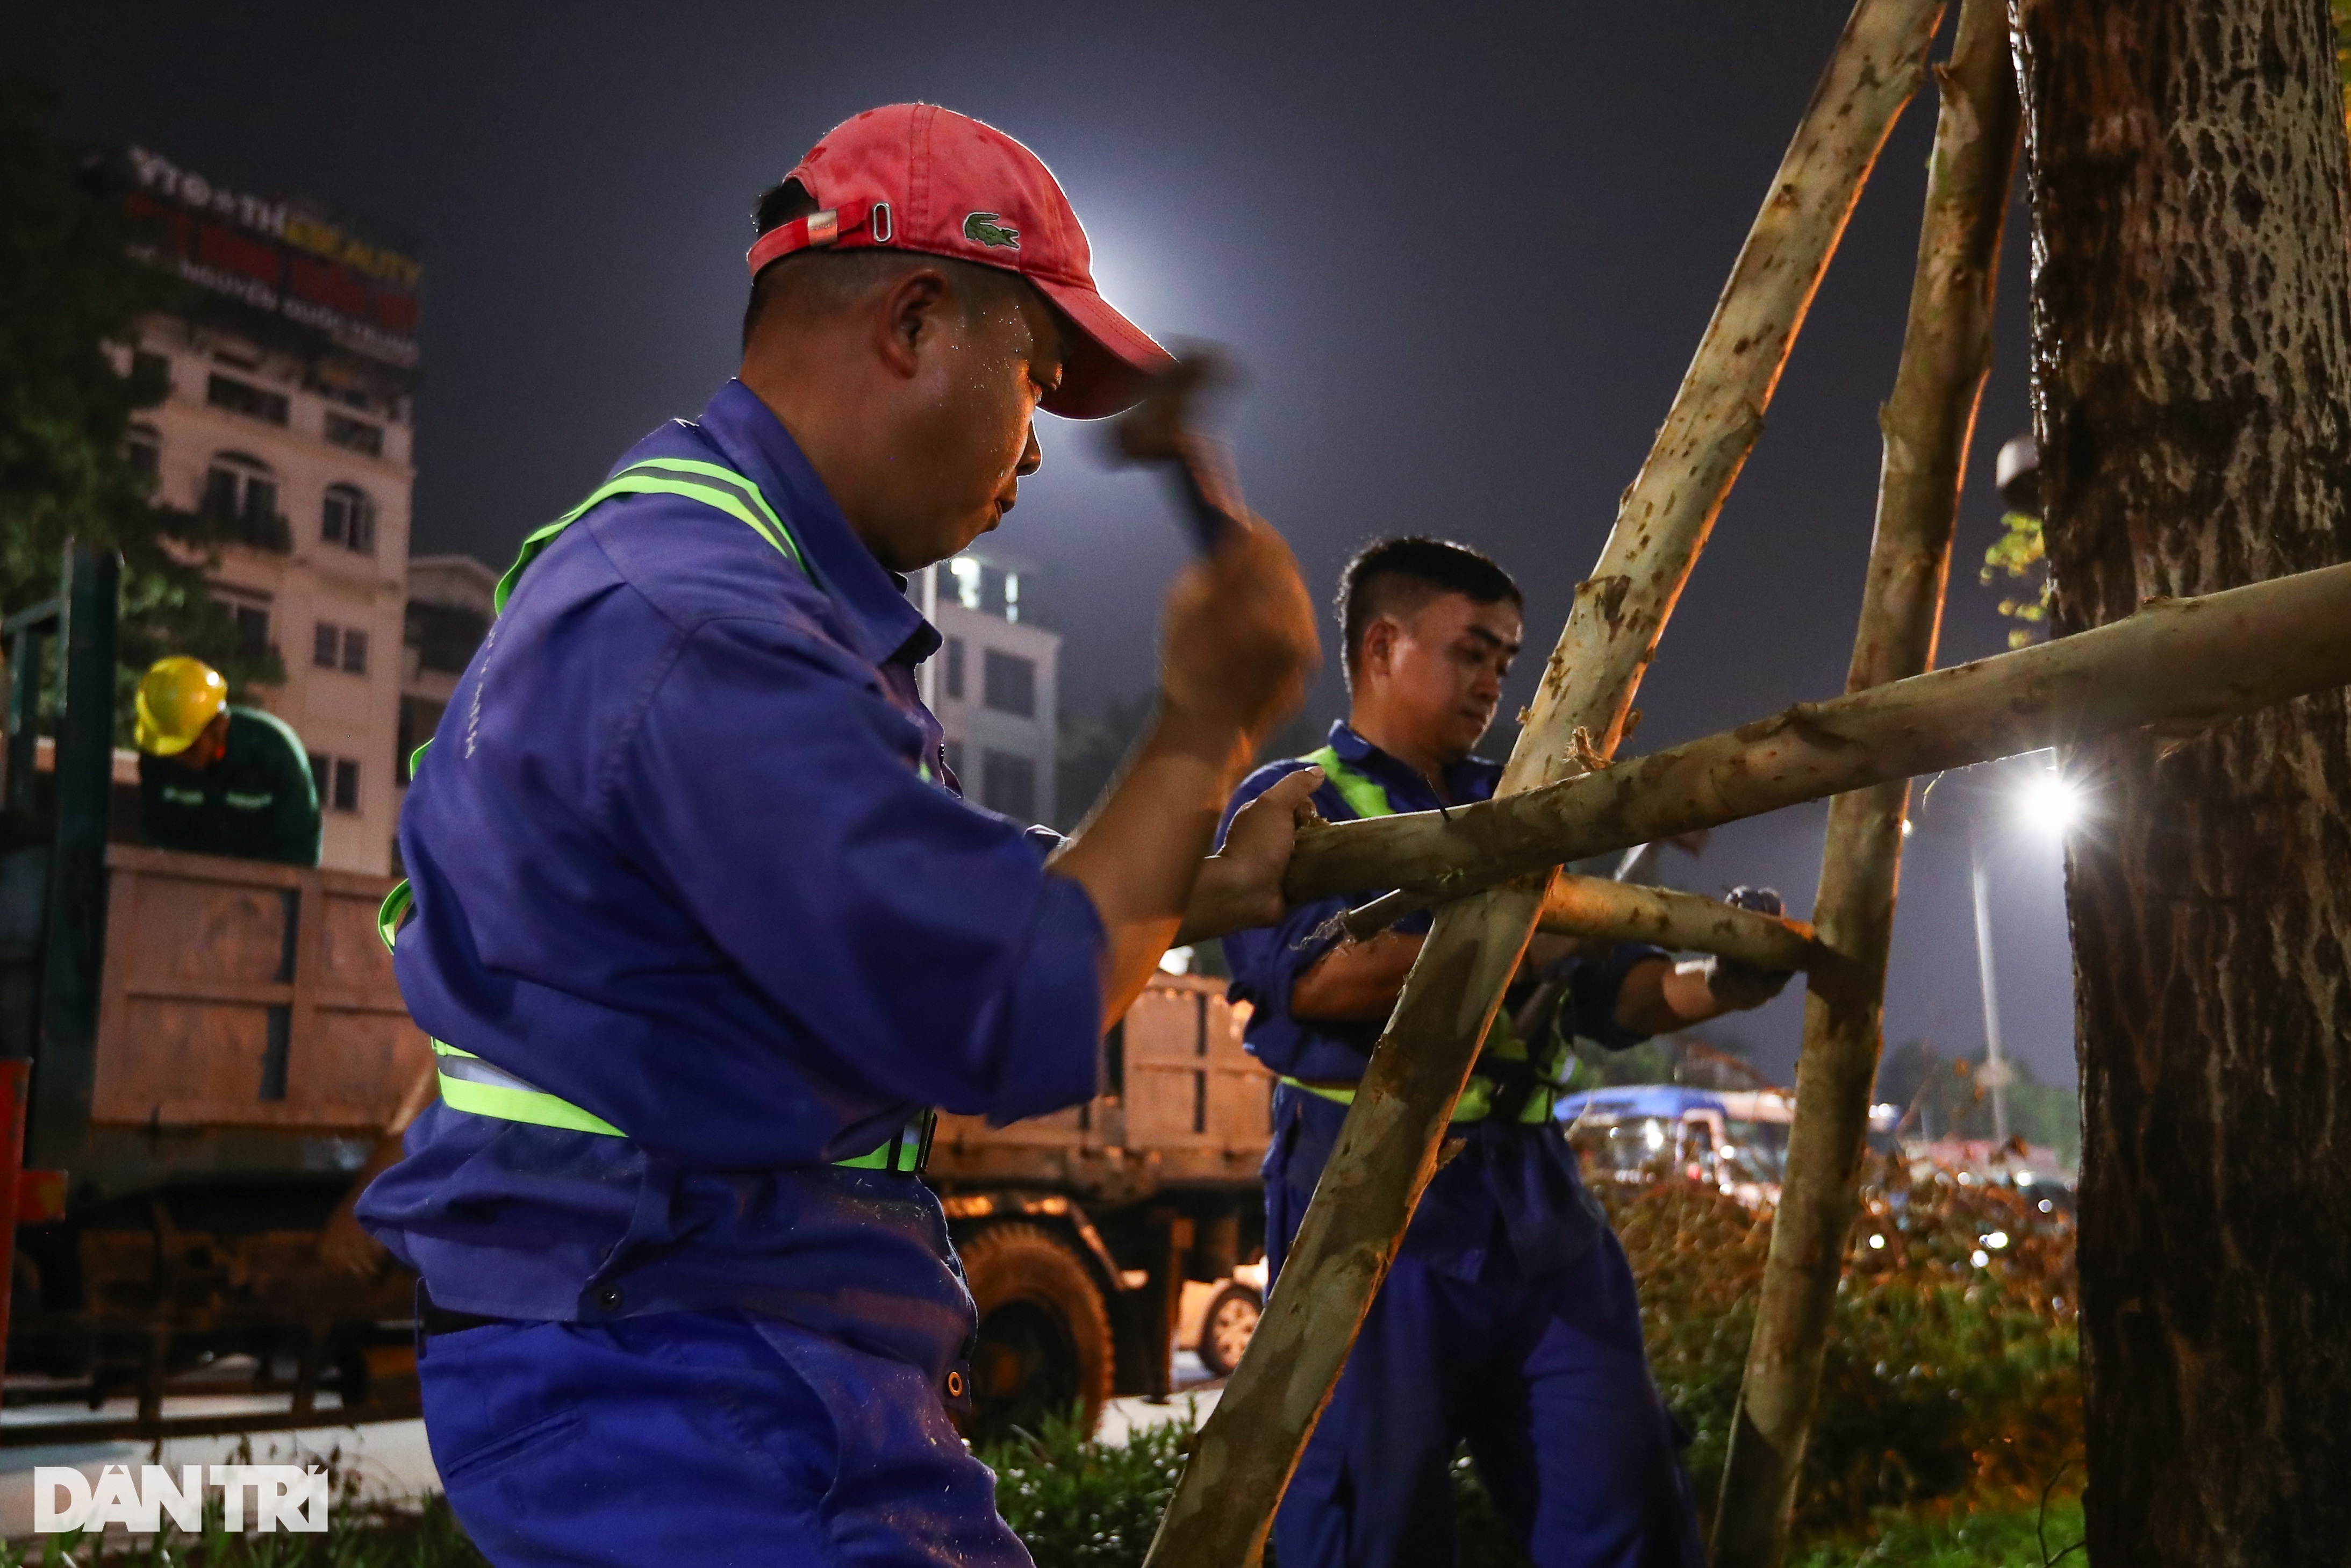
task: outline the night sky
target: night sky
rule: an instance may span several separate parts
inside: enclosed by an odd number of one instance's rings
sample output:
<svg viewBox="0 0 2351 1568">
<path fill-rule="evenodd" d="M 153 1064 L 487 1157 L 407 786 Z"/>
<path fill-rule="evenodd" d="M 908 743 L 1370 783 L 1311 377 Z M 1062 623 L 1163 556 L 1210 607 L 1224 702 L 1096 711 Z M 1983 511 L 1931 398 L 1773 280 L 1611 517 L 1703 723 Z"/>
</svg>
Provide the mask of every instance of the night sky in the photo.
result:
<svg viewBox="0 0 2351 1568">
<path fill-rule="evenodd" d="M 653 423 L 696 411 L 735 364 L 751 199 L 831 125 L 870 105 L 920 97 L 978 116 L 1020 137 L 1057 170 L 1090 230 L 1104 292 L 1150 331 L 1228 344 L 1249 375 L 1228 416 L 1252 502 L 1290 537 L 1320 595 L 1365 538 L 1406 529 L 1453 536 L 1494 553 L 1527 588 L 1530 653 L 1503 708 L 1516 711 L 1654 434 L 1846 12 L 1837 0 L 1635 7 L 1536 6 L 918 6 L 914 5 L 51 5 L 16 15 L 0 57 L 47 69 L 65 93 L 64 131 L 98 142 L 140 141 L 232 187 L 324 196 L 365 232 L 424 260 L 415 548 L 469 551 L 502 567 L 523 533 L 570 506 Z M 1879 453 L 1874 412 L 1891 384 L 1913 266 L 1932 95 L 1900 122 L 1815 304 L 1768 423 L 1643 687 L 1639 751 L 1841 690 L 1865 559 Z M 1911 840 L 1889 989 L 1887 1036 L 1967 1053 L 1983 1043 L 1967 869 L 1969 800 L 1983 814 L 2006 1043 L 2045 1079 L 2073 1080 L 2070 988 L 2057 841 L 2007 806 L 1947 780 Z M 1048 419 L 1045 465 L 993 544 L 1040 570 L 1023 593 L 1065 637 L 1063 705 L 1082 712 L 1150 685 L 1156 599 L 1185 547 L 1155 485 L 1100 465 L 1097 433 Z M 2005 631 L 1974 568 L 1996 530 L 1992 455 L 2026 423 L 2022 208 L 2011 214 L 1999 348 L 1970 470 L 1942 662 L 1998 652 Z M 1669 860 L 1675 881 L 1705 891 L 1763 880 L 1810 907 L 1824 805 L 1719 831 L 1701 861 Z M 1725 1030 L 1784 1075 L 1802 1025 L 1793 994 Z M 1329 672 L 1309 712 L 1335 717 L 1341 692 Z"/>
</svg>

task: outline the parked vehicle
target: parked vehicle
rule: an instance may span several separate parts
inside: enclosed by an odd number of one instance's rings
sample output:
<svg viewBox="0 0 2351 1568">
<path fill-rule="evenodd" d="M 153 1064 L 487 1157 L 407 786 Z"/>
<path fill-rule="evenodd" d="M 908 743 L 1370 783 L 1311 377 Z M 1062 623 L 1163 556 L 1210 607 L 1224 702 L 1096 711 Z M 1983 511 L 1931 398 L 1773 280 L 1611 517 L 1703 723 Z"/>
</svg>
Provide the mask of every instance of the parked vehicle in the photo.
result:
<svg viewBox="0 0 2351 1568">
<path fill-rule="evenodd" d="M 1080 1406 L 1089 1417 L 1113 1395 L 1168 1393 L 1172 1347 L 1196 1347 L 1211 1374 L 1228 1372 L 1253 1329 L 1262 1299 L 1263 1207 L 1259 1168 L 1270 1128 L 1272 1077 L 1241 1048 L 1246 1010 L 1227 1001 L 1222 982 L 1200 977 L 1156 975 L 1105 1044 L 1102 1094 L 1071 1110 L 994 1129 L 976 1118 L 942 1117 L 925 1176 L 940 1194 L 980 1312 L 970 1435 L 991 1436 Z"/>
<path fill-rule="evenodd" d="M 1752 1207 L 1778 1202 L 1794 1105 L 1792 1095 L 1778 1090 L 1725 1091 L 1646 1083 L 1603 1089 L 1564 1097 L 1556 1112 L 1593 1178 L 1636 1182 L 1673 1175 L 1713 1185 Z M 1874 1147 L 1891 1150 L 1899 1110 L 1886 1103 L 1870 1108 L 1870 1137 Z"/>
</svg>

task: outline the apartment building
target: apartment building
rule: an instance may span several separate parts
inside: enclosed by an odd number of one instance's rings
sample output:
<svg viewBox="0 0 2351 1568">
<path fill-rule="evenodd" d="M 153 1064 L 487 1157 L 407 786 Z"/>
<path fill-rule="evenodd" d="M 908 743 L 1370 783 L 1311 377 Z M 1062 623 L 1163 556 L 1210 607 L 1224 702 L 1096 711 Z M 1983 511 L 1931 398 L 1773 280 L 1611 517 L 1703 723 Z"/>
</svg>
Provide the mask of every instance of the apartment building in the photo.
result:
<svg viewBox="0 0 2351 1568">
<path fill-rule="evenodd" d="M 919 575 L 912 588 L 946 642 L 925 666 L 925 696 L 943 723 L 949 766 L 961 780 L 967 797 L 1024 822 L 1050 822 L 1054 815 L 1059 636 L 1024 618 L 1023 569 L 1005 559 L 972 551 Z"/>
<path fill-rule="evenodd" d="M 165 371 L 170 394 L 133 431 L 133 455 L 156 476 L 159 500 L 206 512 L 232 528 L 211 582 L 250 646 L 277 648 L 286 682 L 251 698 L 292 726 L 309 751 L 324 810 L 323 864 L 378 873 L 389 868 L 400 784 L 394 746 L 402 715 L 413 463 L 412 396 L 420 267 L 407 256 L 357 238 L 319 207 L 233 192 L 141 148 L 122 158 L 127 203 L 151 238 L 137 254 L 190 283 L 188 309 L 144 322 L 135 354 Z"/>
</svg>

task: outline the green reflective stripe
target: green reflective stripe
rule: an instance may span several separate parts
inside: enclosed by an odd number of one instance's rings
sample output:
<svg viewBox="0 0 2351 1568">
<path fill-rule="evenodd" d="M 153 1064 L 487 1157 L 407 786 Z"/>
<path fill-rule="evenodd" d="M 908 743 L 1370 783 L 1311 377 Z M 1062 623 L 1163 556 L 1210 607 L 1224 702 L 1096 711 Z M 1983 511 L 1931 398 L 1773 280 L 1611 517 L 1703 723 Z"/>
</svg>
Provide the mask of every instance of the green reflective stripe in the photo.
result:
<svg viewBox="0 0 2351 1568">
<path fill-rule="evenodd" d="M 1573 1057 L 1563 1047 L 1554 1056 L 1539 1089 L 1529 1097 L 1518 1118 L 1521 1123 L 1539 1125 L 1552 1118 L 1557 1097 L 1563 1090 L 1561 1059 L 1566 1058 L 1570 1072 L 1573 1069 Z M 1456 1105 L 1451 1121 L 1457 1124 L 1485 1120 L 1492 1113 L 1495 1084 L 1487 1074 L 1473 1072 Z M 1480 1054 L 1502 1061 L 1520 1061 L 1527 1057 L 1527 1047 L 1518 1037 L 1507 1015 L 1499 1013 L 1482 1045 Z M 1311 1084 L 1283 1074 L 1280 1082 L 1338 1103 L 1352 1105 L 1356 1092 L 1352 1087 L 1332 1087 Z"/>
<path fill-rule="evenodd" d="M 1450 1121 L 1458 1124 L 1484 1120 L 1491 1111 L 1491 1083 L 1473 1074 L 1457 1103 Z M 1280 1075 L 1279 1082 L 1337 1103 L 1352 1106 L 1356 1096 L 1355 1088 L 1311 1084 L 1287 1075 Z"/>
<path fill-rule="evenodd" d="M 620 1129 L 576 1105 L 547 1092 L 470 1053 L 434 1040 L 431 1044 L 441 1062 L 439 1079 L 443 1100 L 455 1110 L 502 1120 L 613 1136 L 626 1136 Z"/>
<path fill-rule="evenodd" d="M 879 1169 L 911 1175 L 919 1169 L 924 1141 L 927 1135 L 934 1113 L 926 1112 L 913 1119 L 896 1136 L 867 1155 L 834 1162 L 836 1166 L 847 1168 Z"/>
<path fill-rule="evenodd" d="M 1373 818 L 1396 814 L 1384 788 L 1373 779 L 1343 761 L 1333 747 L 1327 746 L 1301 759 L 1320 767 L 1358 818 Z"/>
<path fill-rule="evenodd" d="M 719 483 L 723 486 L 739 490 L 742 497 L 766 519 L 774 532 L 792 546 L 791 553 L 803 570 L 811 570 L 799 552 L 788 524 L 769 505 L 756 485 L 744 476 L 713 464 L 684 458 L 655 457 L 640 461 L 630 472 L 652 469 L 698 476 Z"/>
<path fill-rule="evenodd" d="M 380 936 L 388 951 L 395 951 L 395 937 L 400 924 L 413 904 L 413 893 L 410 882 L 404 878 L 391 889 L 380 905 L 377 923 Z"/>
<path fill-rule="evenodd" d="M 1494 1084 L 1483 1075 L 1472 1074 L 1449 1119 L 1455 1124 L 1468 1124 L 1485 1120 L 1492 1113 Z M 1560 1089 L 1548 1084 L 1530 1096 L 1518 1119 L 1524 1124 L 1540 1125 L 1552 1118 Z M 1285 1075 L 1279 1082 L 1340 1104 L 1352 1105 L 1356 1095 L 1353 1089 L 1310 1084 Z"/>
<path fill-rule="evenodd" d="M 561 517 L 527 537 L 515 561 L 499 581 L 494 595 L 494 608 L 500 613 L 529 565 L 571 524 L 608 498 L 629 494 L 670 494 L 695 500 L 726 513 L 749 527 L 806 574 L 810 571 L 796 541 L 748 479 L 726 470 L 677 459 L 658 459 L 636 465 L 611 478 Z"/>
<path fill-rule="evenodd" d="M 434 1039 L 431 1045 L 439 1061 L 439 1082 L 443 1101 L 455 1110 L 501 1120 L 618 1137 L 628 1136 L 622 1130 L 565 1100 L 543 1091 L 470 1052 Z M 916 1173 L 934 1113 L 926 1112 L 913 1119 L 898 1134 L 866 1155 L 832 1163 L 842 1167 Z"/>
</svg>

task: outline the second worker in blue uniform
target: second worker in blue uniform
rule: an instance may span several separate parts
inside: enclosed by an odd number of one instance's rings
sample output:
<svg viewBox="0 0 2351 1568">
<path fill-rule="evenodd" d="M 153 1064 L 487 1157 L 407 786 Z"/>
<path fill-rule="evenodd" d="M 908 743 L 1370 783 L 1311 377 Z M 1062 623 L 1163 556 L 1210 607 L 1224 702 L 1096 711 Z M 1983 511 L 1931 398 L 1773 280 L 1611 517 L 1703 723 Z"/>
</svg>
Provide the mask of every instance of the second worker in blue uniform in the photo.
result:
<svg viewBox="0 0 2351 1568">
<path fill-rule="evenodd" d="M 1541 1568 L 1700 1568 L 1704 1559 L 1673 1426 L 1646 1368 L 1636 1297 L 1626 1260 L 1552 1113 L 1574 1037 L 1614 1048 L 1770 998 L 1786 979 L 1714 963 L 1677 967 L 1660 949 L 1626 944 L 1579 952 L 1572 939 L 1536 936 L 1521 973 L 1558 1009 L 1529 998 L 1523 1041 L 1506 1011 L 1485 1043 L 1442 1157 L 1284 1498 L 1274 1535 L 1282 1568 L 1412 1568 L 1454 1561 L 1451 1459 L 1464 1442 L 1499 1511 Z M 1309 768 L 1325 775 L 1311 799 L 1328 821 L 1439 809 L 1490 798 L 1502 768 L 1472 754 L 1492 720 L 1520 637 L 1520 591 L 1500 567 L 1471 549 L 1431 538 L 1392 538 L 1364 549 L 1347 568 L 1338 597 L 1352 711 L 1317 754 L 1258 769 L 1235 794 L 1227 818 Z M 1348 1103 L 1427 930 L 1426 915 L 1364 943 L 1344 943 L 1322 929 L 1331 916 L 1385 889 L 1292 908 L 1281 922 L 1226 937 L 1235 998 L 1251 1004 L 1248 1048 L 1280 1076 L 1267 1176 L 1267 1247 L 1272 1287 L 1344 1120 Z"/>
</svg>

